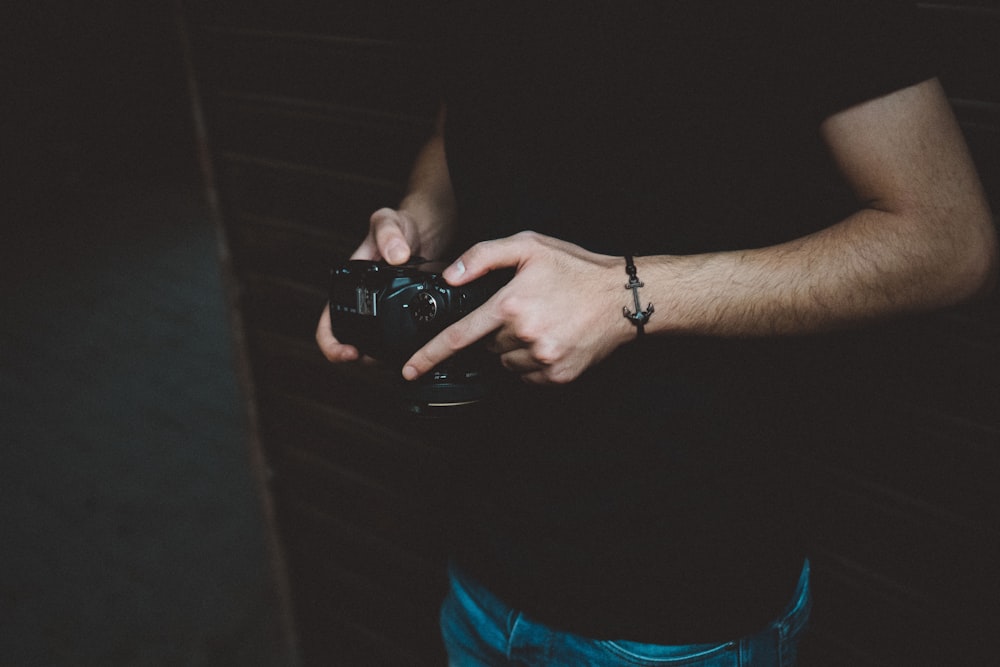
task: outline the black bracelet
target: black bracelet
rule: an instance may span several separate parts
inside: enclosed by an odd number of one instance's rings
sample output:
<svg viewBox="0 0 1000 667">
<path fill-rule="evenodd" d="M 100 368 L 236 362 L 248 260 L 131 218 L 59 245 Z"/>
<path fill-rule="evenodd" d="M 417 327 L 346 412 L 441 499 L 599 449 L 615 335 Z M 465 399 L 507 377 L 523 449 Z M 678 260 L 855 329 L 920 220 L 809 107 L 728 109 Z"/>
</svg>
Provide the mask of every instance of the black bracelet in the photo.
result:
<svg viewBox="0 0 1000 667">
<path fill-rule="evenodd" d="M 624 289 L 632 290 L 635 309 L 634 313 L 626 307 L 623 307 L 623 316 L 636 326 L 638 336 L 644 335 L 644 327 L 654 310 L 653 304 L 649 303 L 644 311 L 641 308 L 641 303 L 638 288 L 645 286 L 637 277 L 637 270 L 631 255 L 625 255 L 626 266 L 626 270 L 629 280 Z"/>
</svg>

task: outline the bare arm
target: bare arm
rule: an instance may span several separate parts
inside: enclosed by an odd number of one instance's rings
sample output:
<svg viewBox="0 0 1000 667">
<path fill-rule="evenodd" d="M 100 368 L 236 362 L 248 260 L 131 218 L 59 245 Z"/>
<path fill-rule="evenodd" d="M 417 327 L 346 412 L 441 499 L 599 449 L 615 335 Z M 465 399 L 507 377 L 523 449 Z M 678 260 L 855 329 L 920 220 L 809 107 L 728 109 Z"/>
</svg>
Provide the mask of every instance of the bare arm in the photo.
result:
<svg viewBox="0 0 1000 667">
<path fill-rule="evenodd" d="M 997 269 L 997 243 L 988 208 L 959 129 L 938 82 L 931 80 L 833 115 L 820 128 L 834 158 L 863 205 L 856 214 L 820 232 L 790 242 L 762 249 L 687 256 L 650 256 L 637 258 L 643 301 L 651 301 L 657 309 L 647 327 L 647 333 L 687 333 L 718 336 L 762 336 L 816 332 L 955 303 L 990 286 Z M 433 339 L 409 361 L 403 375 L 412 379 L 478 338 L 496 332 L 495 348 L 507 366 L 532 382 L 568 382 L 636 334 L 621 314 L 622 306 L 632 306 L 629 293 L 623 290 L 623 260 L 594 254 L 554 239 L 526 234 L 474 246 L 444 273 L 451 282 L 463 283 L 499 266 L 518 266 L 516 278 L 483 307 Z"/>
<path fill-rule="evenodd" d="M 959 129 L 938 83 L 932 80 L 835 114 L 820 129 L 833 157 L 864 207 L 849 218 L 821 232 L 781 245 L 758 250 L 685 257 L 646 259 L 641 275 L 649 286 L 670 286 L 654 295 L 663 315 L 651 322 L 653 331 L 680 331 L 731 336 L 808 333 L 955 303 L 976 294 L 993 280 L 997 261 L 996 240 L 985 198 Z"/>
<path fill-rule="evenodd" d="M 397 209 L 383 208 L 372 214 L 369 234 L 351 257 L 367 259 L 384 259 L 393 264 L 405 263 L 411 254 L 418 254 L 429 259 L 437 259 L 445 250 L 453 237 L 456 223 L 455 202 L 446 160 L 443 133 L 445 110 L 443 105 L 439 112 L 434 133 L 417 156 L 410 177 L 406 194 Z"/>
</svg>

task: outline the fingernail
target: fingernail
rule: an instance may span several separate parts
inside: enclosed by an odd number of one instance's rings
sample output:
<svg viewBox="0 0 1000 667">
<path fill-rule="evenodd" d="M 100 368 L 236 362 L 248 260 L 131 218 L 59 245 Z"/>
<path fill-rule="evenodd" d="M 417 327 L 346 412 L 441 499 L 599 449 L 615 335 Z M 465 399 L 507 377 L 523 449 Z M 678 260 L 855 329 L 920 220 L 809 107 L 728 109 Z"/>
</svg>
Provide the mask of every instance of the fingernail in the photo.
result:
<svg viewBox="0 0 1000 667">
<path fill-rule="evenodd" d="M 406 258 L 406 250 L 401 242 L 395 241 L 397 242 L 390 243 L 386 250 L 387 257 L 391 263 L 398 263 L 404 261 Z"/>
<path fill-rule="evenodd" d="M 448 279 L 456 279 L 462 276 L 465 272 L 466 268 L 462 260 L 459 260 L 453 264 L 446 272 L 448 275 L 445 277 Z"/>
<path fill-rule="evenodd" d="M 416 378 L 418 374 L 417 369 L 412 366 L 407 365 L 403 368 L 402 372 L 402 376 L 407 380 L 412 380 Z"/>
</svg>

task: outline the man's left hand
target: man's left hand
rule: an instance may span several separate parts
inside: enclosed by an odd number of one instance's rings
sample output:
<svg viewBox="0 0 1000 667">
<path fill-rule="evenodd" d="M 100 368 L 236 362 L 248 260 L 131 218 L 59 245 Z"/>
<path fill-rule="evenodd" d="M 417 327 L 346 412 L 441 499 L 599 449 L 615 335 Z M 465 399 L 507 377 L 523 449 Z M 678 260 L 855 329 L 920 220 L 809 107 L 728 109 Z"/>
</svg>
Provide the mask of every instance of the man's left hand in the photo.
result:
<svg viewBox="0 0 1000 667">
<path fill-rule="evenodd" d="M 403 376 L 409 380 L 416 379 L 453 354 L 480 339 L 488 337 L 487 348 L 500 356 L 501 364 L 531 384 L 559 384 L 571 382 L 618 347 L 635 336 L 634 329 L 622 315 L 622 307 L 628 304 L 622 258 L 591 253 L 576 245 L 532 232 L 523 232 L 510 237 L 479 243 L 468 250 L 443 272 L 443 277 L 453 286 L 465 284 L 493 270 L 510 267 L 517 268 L 514 278 L 483 305 L 439 334 L 414 354 L 404 367 Z"/>
</svg>

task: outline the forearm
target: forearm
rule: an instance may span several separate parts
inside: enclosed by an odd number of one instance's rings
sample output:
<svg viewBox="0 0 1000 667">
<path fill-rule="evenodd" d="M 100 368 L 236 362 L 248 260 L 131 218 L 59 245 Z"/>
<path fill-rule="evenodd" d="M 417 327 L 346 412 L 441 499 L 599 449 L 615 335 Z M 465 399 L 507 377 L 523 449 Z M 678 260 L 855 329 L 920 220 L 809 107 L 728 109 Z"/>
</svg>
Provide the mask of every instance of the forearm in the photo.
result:
<svg viewBox="0 0 1000 667">
<path fill-rule="evenodd" d="M 859 201 L 857 213 L 817 233 L 770 247 L 684 256 L 660 255 L 635 257 L 641 288 L 639 308 L 651 302 L 656 310 L 644 328 L 649 334 L 742 337 L 804 334 L 825 331 L 952 304 L 972 296 L 990 284 L 997 270 L 997 240 L 986 201 L 957 125 L 938 83 L 931 80 L 848 109 L 825 120 L 820 129 L 832 156 Z M 442 275 L 453 285 L 467 283 L 496 268 L 516 267 L 515 277 L 485 304 L 435 337 L 412 356 L 402 371 L 405 378 L 414 380 L 454 353 L 485 337 L 504 365 L 530 383 L 567 383 L 637 336 L 621 308 L 635 308 L 622 258 L 595 254 L 566 241 L 526 232 L 479 243 L 466 251 Z"/>
<path fill-rule="evenodd" d="M 997 239 L 985 196 L 959 129 L 938 82 L 931 80 L 829 117 L 819 129 L 835 161 L 860 202 L 858 212 L 823 231 L 771 248 L 676 258 L 659 258 L 641 275 L 651 288 L 659 289 L 658 316 L 651 323 L 654 330 L 737 336 L 816 332 L 956 303 L 986 288 L 994 280 L 997 264 Z"/>
<path fill-rule="evenodd" d="M 656 308 L 644 329 L 648 334 L 747 337 L 813 333 L 952 303 L 972 295 L 986 284 L 996 265 L 995 239 L 988 221 L 975 217 L 945 225 L 873 209 L 865 209 L 826 230 L 787 243 L 759 249 L 685 256 L 637 256 L 640 308 L 651 302 Z M 513 236 L 475 244 L 442 274 L 452 285 L 463 284 L 499 267 L 517 267 L 516 276 L 484 305 L 441 333 L 410 358 L 402 371 L 405 379 L 415 379 L 449 356 L 479 339 L 490 337 L 489 349 L 499 355 L 504 366 L 531 383 L 568 383 L 619 347 L 636 339 L 635 329 L 621 310 L 636 308 L 622 258 L 596 254 L 564 241 L 524 231 Z"/>
<path fill-rule="evenodd" d="M 640 258 L 637 262 L 646 287 L 642 290 L 642 300 L 653 302 L 657 310 L 646 331 L 726 336 L 753 336 L 803 334 L 856 325 L 897 315 L 949 305 L 970 297 L 989 281 L 994 259 L 992 239 L 985 233 L 954 234 L 955 224 L 937 224 L 932 221 L 915 222 L 904 215 L 865 208 L 840 223 L 815 234 L 769 248 L 681 257 L 669 256 Z"/>
<path fill-rule="evenodd" d="M 419 153 L 412 169 L 406 194 L 397 208 L 409 216 L 416 226 L 421 243 L 421 252 L 429 256 L 436 256 L 444 252 L 454 236 L 456 224 L 456 205 L 446 160 L 443 133 L 443 109 L 438 119 L 435 133 Z"/>
</svg>

